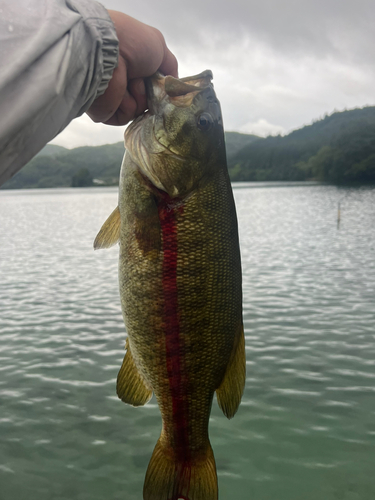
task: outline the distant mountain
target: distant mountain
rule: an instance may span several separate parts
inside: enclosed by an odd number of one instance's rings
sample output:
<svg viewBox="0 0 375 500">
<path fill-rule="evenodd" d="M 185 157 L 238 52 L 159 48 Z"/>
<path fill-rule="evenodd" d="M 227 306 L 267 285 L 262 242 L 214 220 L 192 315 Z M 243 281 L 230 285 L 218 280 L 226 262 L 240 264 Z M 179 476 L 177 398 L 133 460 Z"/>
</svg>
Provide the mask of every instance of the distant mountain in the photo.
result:
<svg viewBox="0 0 375 500">
<path fill-rule="evenodd" d="M 37 188 L 68 187 L 75 185 L 114 185 L 118 184 L 119 173 L 125 149 L 122 141 L 118 143 L 95 147 L 81 147 L 70 150 L 54 145 L 48 145 L 19 172 L 2 187 L 6 189 Z M 225 132 L 228 158 L 249 143 L 259 139 L 259 137 L 235 132 Z"/>
<path fill-rule="evenodd" d="M 75 176 L 79 173 L 81 177 L 93 180 L 99 184 L 112 185 L 117 184 L 124 151 L 124 145 L 123 142 L 95 147 L 81 147 L 70 150 L 64 148 L 60 151 L 56 149 L 56 146 L 48 145 L 22 169 L 12 178 L 4 184 L 4 189 L 39 188 L 64 187 L 70 187 L 74 182 Z M 83 174 L 87 170 L 90 175 Z M 42 153 L 46 150 L 46 154 Z M 56 150 L 56 154 L 52 153 Z"/>
<path fill-rule="evenodd" d="M 375 182 L 375 106 L 334 113 L 310 125 L 294 131 L 286 136 L 268 137 L 264 139 L 253 135 L 230 132 L 225 132 L 229 173 L 232 181 L 292 181 L 313 179 L 335 183 L 358 182 L 362 183 Z M 123 142 L 95 147 L 81 147 L 70 150 L 49 144 L 19 172 L 4 185 L 5 189 L 57 187 L 68 187 L 74 185 L 117 185 L 124 151 Z"/>
<path fill-rule="evenodd" d="M 230 158 L 228 164 L 230 176 L 233 181 L 271 181 L 315 179 L 335 183 L 362 182 L 375 182 L 375 106 L 340 112 L 336 112 L 312 124 L 295 131 L 284 137 L 268 137 L 263 140 L 250 143 L 242 148 Z"/>
<path fill-rule="evenodd" d="M 68 149 L 61 146 L 51 144 L 47 144 L 36 156 L 54 156 L 61 153 L 67 152 L 69 151 Z"/>
<path fill-rule="evenodd" d="M 234 155 L 244 147 L 258 140 L 263 139 L 255 135 L 246 134 L 235 132 L 225 132 L 225 136 L 227 159 L 228 163 Z"/>
</svg>

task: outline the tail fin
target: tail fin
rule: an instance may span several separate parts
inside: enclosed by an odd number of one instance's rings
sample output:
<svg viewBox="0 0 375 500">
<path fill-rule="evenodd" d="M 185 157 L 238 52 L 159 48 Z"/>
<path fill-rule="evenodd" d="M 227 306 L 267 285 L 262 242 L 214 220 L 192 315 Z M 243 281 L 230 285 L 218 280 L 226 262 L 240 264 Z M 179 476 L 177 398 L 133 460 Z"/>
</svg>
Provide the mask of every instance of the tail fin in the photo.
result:
<svg viewBox="0 0 375 500">
<path fill-rule="evenodd" d="M 161 442 L 160 438 L 156 445 L 147 470 L 145 480 L 143 494 L 144 500 L 218 500 L 218 492 L 216 468 L 213 452 L 209 441 L 206 454 L 198 458 L 183 462 L 176 461 L 167 448 Z"/>
</svg>

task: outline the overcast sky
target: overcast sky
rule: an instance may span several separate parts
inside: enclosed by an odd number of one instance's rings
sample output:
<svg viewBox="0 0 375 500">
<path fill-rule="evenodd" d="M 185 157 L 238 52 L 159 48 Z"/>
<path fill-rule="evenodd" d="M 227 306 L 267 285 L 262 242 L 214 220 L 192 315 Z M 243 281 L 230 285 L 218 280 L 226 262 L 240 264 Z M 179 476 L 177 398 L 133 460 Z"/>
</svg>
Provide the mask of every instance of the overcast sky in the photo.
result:
<svg viewBox="0 0 375 500">
<path fill-rule="evenodd" d="M 157 27 L 164 35 L 168 45 L 179 61 L 179 73 L 181 77 L 198 73 L 206 69 L 213 70 L 215 89 L 222 106 L 225 129 L 265 136 L 271 134 L 285 134 L 337 110 L 341 110 L 375 104 L 375 0 L 186 0 L 102 0 L 102 4 L 109 9 L 120 10 L 146 23 Z M 122 140 L 124 128 L 94 124 L 86 115 L 76 120 L 52 142 L 69 148 L 85 145 L 99 145 Z"/>
</svg>

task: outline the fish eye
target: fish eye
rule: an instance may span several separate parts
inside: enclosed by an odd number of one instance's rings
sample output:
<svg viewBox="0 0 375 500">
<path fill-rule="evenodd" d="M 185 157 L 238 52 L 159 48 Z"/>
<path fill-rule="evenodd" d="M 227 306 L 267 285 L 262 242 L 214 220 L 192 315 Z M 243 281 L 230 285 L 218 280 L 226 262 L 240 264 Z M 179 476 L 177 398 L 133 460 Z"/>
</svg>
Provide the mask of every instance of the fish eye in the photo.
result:
<svg viewBox="0 0 375 500">
<path fill-rule="evenodd" d="M 197 125 L 200 130 L 204 131 L 208 131 L 211 127 L 213 123 L 213 119 L 211 115 L 209 113 L 205 112 L 200 115 L 199 116 L 197 120 Z"/>
</svg>

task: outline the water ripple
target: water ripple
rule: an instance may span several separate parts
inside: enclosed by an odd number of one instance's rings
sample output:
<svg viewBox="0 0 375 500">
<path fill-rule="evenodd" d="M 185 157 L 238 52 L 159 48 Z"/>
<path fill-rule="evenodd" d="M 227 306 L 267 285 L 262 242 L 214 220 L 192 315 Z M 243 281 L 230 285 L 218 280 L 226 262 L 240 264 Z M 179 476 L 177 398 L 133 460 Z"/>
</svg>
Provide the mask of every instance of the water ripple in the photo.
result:
<svg viewBox="0 0 375 500">
<path fill-rule="evenodd" d="M 216 457 L 221 497 L 243 499 L 265 500 L 273 497 L 282 500 L 368 500 L 375 497 L 373 458 L 375 450 L 375 310 L 374 306 L 375 286 L 375 189 L 349 190 L 342 207 L 340 231 L 336 227 L 337 202 L 345 192 L 332 186 L 235 188 L 242 251 L 247 372 L 247 381 L 243 402 L 235 418 L 228 422 L 214 403 L 210 423 L 210 436 Z M 162 427 L 155 399 L 143 408 L 126 407 L 116 396 L 116 378 L 124 353 L 125 333 L 120 306 L 117 279 L 118 248 L 93 253 L 92 242 L 100 226 L 118 202 L 116 189 L 0 191 L 0 466 L 1 500 L 17 498 L 32 500 L 86 500 L 121 499 L 138 500 L 148 461 Z"/>
</svg>

